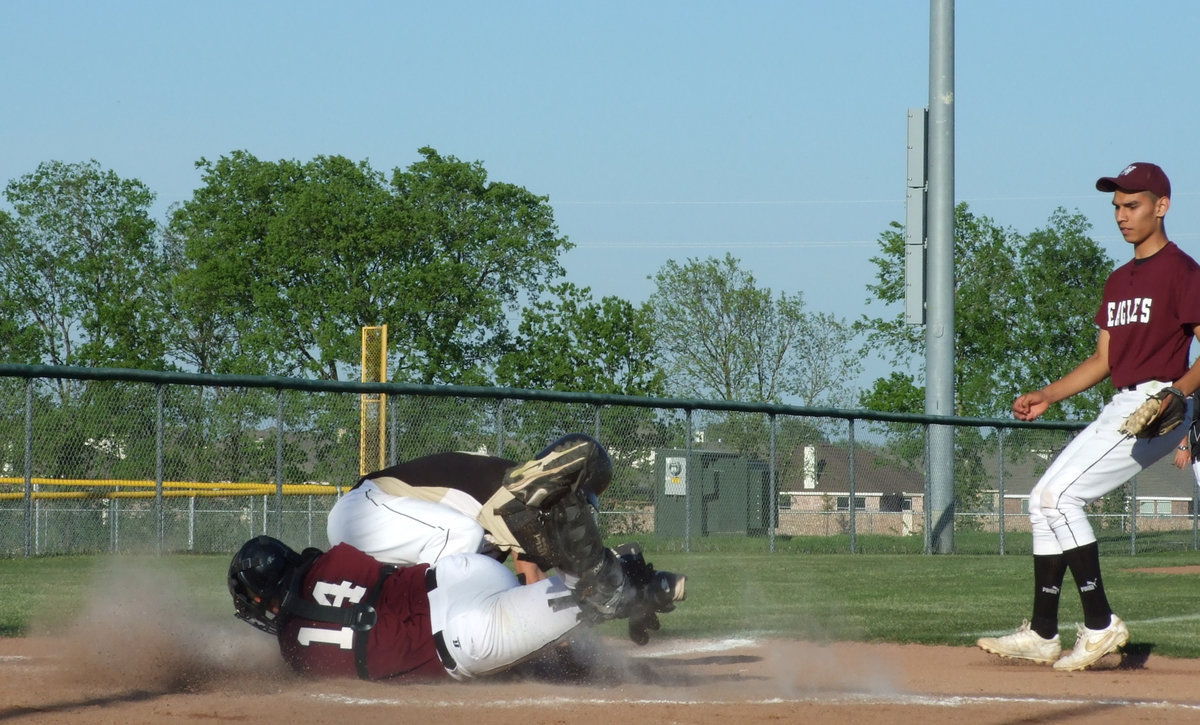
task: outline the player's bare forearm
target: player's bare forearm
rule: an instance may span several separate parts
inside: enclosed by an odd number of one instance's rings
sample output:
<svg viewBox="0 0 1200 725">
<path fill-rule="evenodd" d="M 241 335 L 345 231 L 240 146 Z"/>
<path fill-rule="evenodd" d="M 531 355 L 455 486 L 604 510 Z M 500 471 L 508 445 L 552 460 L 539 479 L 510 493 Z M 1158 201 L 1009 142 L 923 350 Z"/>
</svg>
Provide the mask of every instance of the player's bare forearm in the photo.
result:
<svg viewBox="0 0 1200 725">
<path fill-rule="evenodd" d="M 1177 388 L 1185 396 L 1190 395 L 1200 389 L 1200 357 L 1187 372 L 1174 383 L 1173 387 Z"/>
<path fill-rule="evenodd" d="M 545 574 L 535 563 L 518 558 L 514 562 L 514 567 L 518 575 L 523 575 L 525 584 L 531 584 L 547 578 Z"/>
<path fill-rule="evenodd" d="M 1049 406 L 1090 388 L 1108 377 L 1110 371 L 1107 361 L 1107 356 L 1098 351 L 1075 368 L 1070 373 L 1038 390 L 1027 393 L 1017 398 L 1013 405 L 1014 416 L 1021 420 L 1034 420 L 1045 412 Z"/>
<path fill-rule="evenodd" d="M 1106 358 L 1101 358 L 1098 354 L 1094 354 L 1061 379 L 1047 387 L 1047 396 L 1051 403 L 1058 402 L 1091 388 L 1109 377 L 1110 369 Z"/>
</svg>

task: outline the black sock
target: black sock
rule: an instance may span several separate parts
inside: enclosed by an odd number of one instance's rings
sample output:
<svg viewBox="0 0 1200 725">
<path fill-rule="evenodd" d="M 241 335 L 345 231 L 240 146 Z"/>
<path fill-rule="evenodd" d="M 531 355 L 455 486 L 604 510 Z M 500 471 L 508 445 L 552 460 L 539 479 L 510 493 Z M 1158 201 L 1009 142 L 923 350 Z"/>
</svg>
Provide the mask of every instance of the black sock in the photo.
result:
<svg viewBox="0 0 1200 725">
<path fill-rule="evenodd" d="M 1094 542 L 1088 545 L 1065 551 L 1064 556 L 1078 588 L 1086 627 L 1094 630 L 1105 629 L 1110 625 L 1113 612 L 1106 597 L 1101 576 L 1098 543 Z"/>
<path fill-rule="evenodd" d="M 1032 616 L 1030 622 L 1031 629 L 1044 638 L 1050 639 L 1058 634 L 1058 612 L 1061 587 L 1067 568 L 1067 562 L 1063 554 L 1034 555 L 1035 587 Z"/>
</svg>

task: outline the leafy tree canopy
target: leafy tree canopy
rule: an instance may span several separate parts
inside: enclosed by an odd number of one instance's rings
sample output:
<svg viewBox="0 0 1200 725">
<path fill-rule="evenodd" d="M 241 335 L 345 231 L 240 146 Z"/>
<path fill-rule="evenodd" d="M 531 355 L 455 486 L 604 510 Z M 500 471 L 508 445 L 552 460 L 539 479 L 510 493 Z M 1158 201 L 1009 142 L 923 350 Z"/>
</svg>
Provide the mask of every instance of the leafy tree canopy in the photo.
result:
<svg viewBox="0 0 1200 725">
<path fill-rule="evenodd" d="M 1001 227 L 987 217 L 973 215 L 964 202 L 955 209 L 955 369 L 956 413 L 969 416 L 1000 417 L 1009 415 L 1013 399 L 1023 392 L 1045 385 L 1070 371 L 1094 350 L 1097 332 L 1092 319 L 1113 263 L 1090 235 L 1090 223 L 1080 214 L 1058 209 L 1049 217 L 1047 226 L 1025 236 Z M 867 348 L 883 352 L 898 368 L 907 369 L 924 353 L 924 327 L 904 324 L 902 311 L 891 317 L 862 318 L 856 326 L 865 334 Z M 876 267 L 876 283 L 867 286 L 873 297 L 868 303 L 900 304 L 904 299 L 904 242 L 902 225 L 895 223 L 879 237 L 880 254 L 871 260 Z M 898 373 L 887 378 L 878 380 L 859 400 L 867 408 L 904 412 L 923 412 L 922 382 Z M 1097 412 L 1112 388 L 1106 383 L 1051 407 L 1046 419 L 1090 417 Z"/>
<path fill-rule="evenodd" d="M 0 351 L 5 360 L 60 365 L 159 368 L 165 365 L 158 297 L 162 274 L 162 256 L 149 210 L 155 196 L 140 181 L 124 179 L 93 161 L 82 163 L 44 162 L 34 171 L 8 183 L 4 194 L 14 213 L 0 212 Z"/>
<path fill-rule="evenodd" d="M 606 297 L 597 302 L 591 300 L 589 287 L 580 288 L 571 283 L 547 286 L 545 296 L 524 309 L 513 349 L 501 356 L 496 375 L 499 383 L 512 387 L 632 395 L 664 395 L 666 375 L 658 366 L 653 331 L 653 316 L 648 304 L 637 307 L 620 298 Z"/>
<path fill-rule="evenodd" d="M 203 371 L 296 375 L 337 379 L 358 364 L 362 326 L 388 324 L 392 359 L 390 379 L 430 383 L 480 384 L 488 380 L 487 368 L 511 345 L 506 317 L 545 280 L 563 274 L 557 256 L 570 245 L 557 231 L 547 200 L 509 183 L 489 182 L 481 163 L 466 163 L 422 147 L 421 159 L 405 170 L 395 169 L 389 181 L 366 162 L 356 163 L 337 155 L 306 161 L 262 161 L 242 150 L 213 162 L 199 161 L 205 184 L 172 214 L 169 233 L 178 285 L 174 301 L 179 323 L 174 352 Z"/>
<path fill-rule="evenodd" d="M 755 402 L 780 402 L 795 397 L 804 405 L 837 404 L 849 400 L 848 382 L 862 369 L 858 354 L 850 347 L 854 334 L 850 325 L 834 316 L 806 311 L 803 295 L 774 294 L 758 287 L 753 275 L 741 267 L 740 261 L 728 254 L 724 258 L 690 259 L 682 264 L 670 260 L 652 277 L 657 286 L 649 301 L 654 311 L 659 348 L 674 393 L 688 396 Z"/>
</svg>

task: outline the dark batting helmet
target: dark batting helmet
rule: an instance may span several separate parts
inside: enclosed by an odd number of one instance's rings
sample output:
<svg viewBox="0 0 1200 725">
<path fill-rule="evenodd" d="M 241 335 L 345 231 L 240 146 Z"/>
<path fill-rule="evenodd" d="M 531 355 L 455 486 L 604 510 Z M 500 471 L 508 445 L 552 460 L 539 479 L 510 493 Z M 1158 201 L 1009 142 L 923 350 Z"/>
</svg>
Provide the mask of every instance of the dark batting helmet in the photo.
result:
<svg viewBox="0 0 1200 725">
<path fill-rule="evenodd" d="M 613 471 L 611 458 L 604 447 L 593 438 L 581 433 L 572 433 L 563 436 L 553 442 L 537 454 L 536 458 L 541 459 L 560 446 L 567 443 L 583 442 L 590 443 L 584 466 L 579 475 L 579 489 L 594 508 L 598 508 L 598 498 L 608 487 L 612 479 Z"/>
<path fill-rule="evenodd" d="M 279 606 L 290 584 L 292 572 L 302 563 L 302 556 L 277 539 L 263 535 L 247 541 L 232 558 L 228 573 L 228 585 L 235 607 L 235 616 L 268 633 L 277 634 L 279 627 Z"/>
</svg>

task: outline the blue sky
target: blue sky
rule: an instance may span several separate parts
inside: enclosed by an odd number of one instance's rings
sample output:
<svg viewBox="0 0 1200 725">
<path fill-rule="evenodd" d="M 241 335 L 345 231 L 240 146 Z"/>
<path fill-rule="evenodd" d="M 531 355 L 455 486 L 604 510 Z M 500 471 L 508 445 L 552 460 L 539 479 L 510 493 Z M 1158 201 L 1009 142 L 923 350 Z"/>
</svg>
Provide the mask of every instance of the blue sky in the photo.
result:
<svg viewBox="0 0 1200 725">
<path fill-rule="evenodd" d="M 596 2 L 180 2 L 142 1 L 68 2 L 5 3 L 0 13 L 0 62 L 7 71 L 0 134 L 0 181 L 13 180 L 48 160 L 96 161 L 123 176 L 141 179 L 158 194 L 158 217 L 201 183 L 193 162 L 244 149 L 265 160 L 339 154 L 386 171 L 414 162 L 422 145 L 485 166 L 492 179 L 516 183 L 550 199 L 560 231 L 578 246 L 562 258 L 570 281 L 640 303 L 654 289 L 649 277 L 666 261 L 734 254 L 765 288 L 804 296 L 811 309 L 850 318 L 886 310 L 865 303 L 878 234 L 904 215 L 906 110 L 928 105 L 929 3 L 924 1 Z M 1093 190 L 1094 180 L 1138 159 L 1161 164 L 1175 188 L 1167 232 L 1194 256 L 1200 252 L 1200 143 L 1197 139 L 1200 2 L 1169 0 L 1148 5 L 1109 1 L 959 0 L 956 9 L 956 199 L 1022 233 L 1040 227 L 1058 205 L 1087 214 L 1111 257 L 1124 261 L 1130 254 L 1111 221 L 1109 197 Z M 873 363 L 866 378 L 886 372 Z"/>
</svg>

